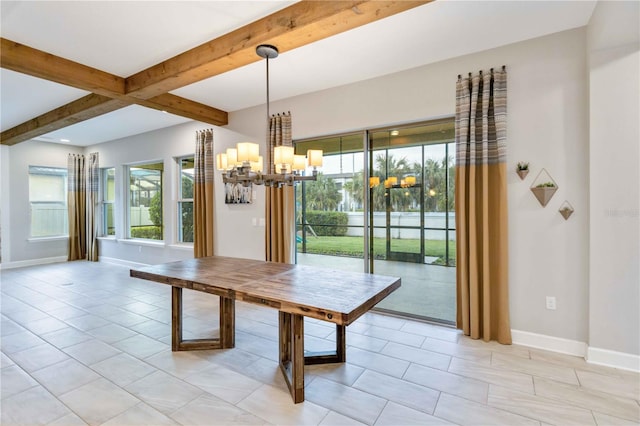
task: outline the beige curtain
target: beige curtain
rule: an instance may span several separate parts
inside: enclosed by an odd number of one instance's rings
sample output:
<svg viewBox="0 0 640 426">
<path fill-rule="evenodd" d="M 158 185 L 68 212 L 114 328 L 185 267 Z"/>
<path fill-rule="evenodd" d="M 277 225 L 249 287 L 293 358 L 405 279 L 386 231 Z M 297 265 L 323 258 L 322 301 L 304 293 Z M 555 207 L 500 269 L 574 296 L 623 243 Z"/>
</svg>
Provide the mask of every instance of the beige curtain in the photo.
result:
<svg viewBox="0 0 640 426">
<path fill-rule="evenodd" d="M 265 248 L 266 260 L 283 263 L 294 263 L 295 247 L 295 224 L 294 220 L 295 208 L 295 194 L 293 186 L 278 187 L 266 187 L 266 209 L 265 213 L 266 221 Z M 269 146 L 267 157 L 268 173 L 275 173 L 273 162 L 274 147 L 279 145 L 292 146 L 292 124 L 290 112 L 271 116 L 269 124 Z"/>
<path fill-rule="evenodd" d="M 68 216 L 69 238 L 68 261 L 86 259 L 86 202 L 85 159 L 84 155 L 68 154 Z"/>
<path fill-rule="evenodd" d="M 506 69 L 499 70 L 463 78 L 459 76 L 456 89 L 456 111 L 455 130 L 457 158 L 456 162 L 455 185 L 457 256 L 457 326 L 473 339 L 494 340 L 504 344 L 511 344 L 509 313 L 508 280 L 506 142 Z"/>
<path fill-rule="evenodd" d="M 214 252 L 214 177 L 213 154 L 213 129 L 209 129 L 196 132 L 196 149 L 194 161 L 195 176 L 194 181 L 194 257 L 198 258 L 202 257 L 213 256 Z"/>
<path fill-rule="evenodd" d="M 99 232 L 98 226 L 99 222 L 98 218 L 99 210 L 99 153 L 90 153 L 88 159 L 87 184 L 87 203 L 86 224 L 87 246 L 87 260 L 92 261 L 98 261 L 98 241 L 97 237 Z"/>
</svg>

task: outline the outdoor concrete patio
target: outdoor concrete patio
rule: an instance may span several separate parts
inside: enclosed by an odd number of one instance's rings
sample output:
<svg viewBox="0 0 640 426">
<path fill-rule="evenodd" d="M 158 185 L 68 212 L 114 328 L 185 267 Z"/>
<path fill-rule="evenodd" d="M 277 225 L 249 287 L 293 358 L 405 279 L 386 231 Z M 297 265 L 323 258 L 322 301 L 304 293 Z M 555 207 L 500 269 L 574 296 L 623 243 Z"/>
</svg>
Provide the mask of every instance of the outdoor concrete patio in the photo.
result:
<svg viewBox="0 0 640 426">
<path fill-rule="evenodd" d="M 449 323 L 454 323 L 456 314 L 455 299 L 456 291 L 455 287 L 456 273 L 455 267 L 379 260 L 374 263 L 374 273 L 383 275 L 398 276 L 402 278 L 402 286 L 375 307 L 382 309 L 427 318 Z M 335 256 L 297 253 L 297 264 L 321 266 L 350 271 L 363 271 L 363 259 Z"/>
</svg>

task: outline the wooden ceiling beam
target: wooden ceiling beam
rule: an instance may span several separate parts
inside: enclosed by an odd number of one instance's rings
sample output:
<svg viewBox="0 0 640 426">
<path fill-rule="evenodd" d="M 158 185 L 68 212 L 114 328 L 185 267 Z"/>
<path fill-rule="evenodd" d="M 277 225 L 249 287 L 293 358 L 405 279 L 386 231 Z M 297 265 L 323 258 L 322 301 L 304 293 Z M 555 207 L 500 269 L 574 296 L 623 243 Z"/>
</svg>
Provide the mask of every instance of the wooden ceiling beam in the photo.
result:
<svg viewBox="0 0 640 426">
<path fill-rule="evenodd" d="M 119 109 L 130 104 L 129 102 L 119 100 L 96 94 L 90 94 L 39 116 L 5 131 L 0 134 L 0 140 L 3 145 L 13 145 L 42 135 Z"/>
<path fill-rule="evenodd" d="M 97 94 L 114 98 L 125 99 L 125 79 L 121 77 L 39 50 L 7 39 L 2 37 L 0 47 L 0 64 L 2 68 L 7 69 L 84 90 Z"/>
<path fill-rule="evenodd" d="M 210 124 L 221 126 L 228 124 L 228 114 L 224 111 L 174 95 L 165 94 L 144 101 L 124 95 L 124 78 L 36 49 L 1 37 L 0 42 L 0 64 L 3 68 L 84 90 L 91 92 L 96 96 L 88 95 L 0 133 L 0 143 L 10 145 L 30 139 L 84 120 L 87 120 L 131 104 L 137 104 Z M 85 115 L 80 110 L 83 106 L 87 108 Z M 39 124 L 43 126 L 39 131 L 35 126 Z M 109 102 L 115 100 L 120 102 Z"/>
<path fill-rule="evenodd" d="M 371 0 L 349 1 L 329 1 L 303 0 L 288 7 L 144 70 L 127 78 L 125 83 L 127 95 L 140 99 L 147 99 L 261 60 L 255 53 L 256 46 L 263 44 L 271 44 L 277 46 L 282 53 L 393 15 L 430 2 L 434 0 L 411 0 L 389 1 Z"/>
<path fill-rule="evenodd" d="M 117 109 L 133 103 L 215 125 L 224 125 L 228 123 L 227 112 L 168 93 L 173 90 L 260 60 L 254 51 L 258 44 L 274 44 L 282 53 L 387 17 L 433 1 L 429 0 L 399 0 L 393 1 L 371 0 L 347 1 L 343 0 L 331 1 L 303 0 L 288 7 L 149 68 L 125 79 L 121 77 L 2 38 L 0 49 L 0 67 L 85 90 L 93 93 L 5 131 L 0 134 L 0 143 L 11 145 Z"/>
</svg>

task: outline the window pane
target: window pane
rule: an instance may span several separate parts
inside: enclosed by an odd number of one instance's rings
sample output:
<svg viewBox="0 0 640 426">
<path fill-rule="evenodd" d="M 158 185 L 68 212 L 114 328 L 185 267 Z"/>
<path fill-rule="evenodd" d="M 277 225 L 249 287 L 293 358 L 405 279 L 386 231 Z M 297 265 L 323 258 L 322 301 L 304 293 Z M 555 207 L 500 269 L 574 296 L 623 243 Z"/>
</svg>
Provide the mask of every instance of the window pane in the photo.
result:
<svg viewBox="0 0 640 426">
<path fill-rule="evenodd" d="M 179 199 L 193 199 L 194 166 L 194 160 L 193 156 L 188 158 L 183 158 L 180 160 L 181 180 Z"/>
<path fill-rule="evenodd" d="M 103 184 L 104 192 L 104 201 L 109 201 L 113 202 L 115 199 L 115 168 L 109 168 L 104 170 L 104 186 Z"/>
<path fill-rule="evenodd" d="M 193 202 L 189 202 L 185 201 L 179 203 L 179 236 L 178 240 L 181 242 L 194 242 L 193 233 Z"/>
<path fill-rule="evenodd" d="M 102 235 L 107 236 L 115 235 L 114 211 L 115 195 L 115 168 L 107 168 L 102 170 L 102 228 Z"/>
<path fill-rule="evenodd" d="M 150 164 L 133 166 L 129 167 L 129 216 L 130 238 L 141 238 L 159 240 L 163 240 L 163 215 L 162 186 L 163 162 Z"/>
<path fill-rule="evenodd" d="M 186 157 L 178 159 L 179 171 L 179 177 L 180 181 L 178 185 L 179 190 L 177 206 L 178 214 L 178 221 L 177 225 L 178 233 L 178 242 L 189 243 L 193 243 L 193 203 L 194 181 L 194 157 Z"/>
<path fill-rule="evenodd" d="M 114 203 L 106 203 L 103 205 L 104 231 L 103 229 L 104 235 L 110 236 L 115 235 L 114 212 Z"/>
<path fill-rule="evenodd" d="M 66 186 L 67 171 L 64 169 L 45 167 L 29 166 L 29 196 L 31 212 L 31 237 L 38 237 L 62 236 L 68 234 L 68 222 Z"/>
</svg>

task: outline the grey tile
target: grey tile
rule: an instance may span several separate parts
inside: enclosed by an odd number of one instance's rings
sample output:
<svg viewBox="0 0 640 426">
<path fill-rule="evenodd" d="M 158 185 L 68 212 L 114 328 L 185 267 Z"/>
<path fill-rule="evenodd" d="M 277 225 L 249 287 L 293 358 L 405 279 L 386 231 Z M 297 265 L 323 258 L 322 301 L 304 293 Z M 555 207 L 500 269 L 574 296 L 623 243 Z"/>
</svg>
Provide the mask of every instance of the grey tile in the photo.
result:
<svg viewBox="0 0 640 426">
<path fill-rule="evenodd" d="M 107 325 L 89 330 L 87 333 L 104 342 L 110 344 L 120 341 L 133 336 L 137 335 L 137 333 L 119 325 L 115 324 L 107 324 Z"/>
<path fill-rule="evenodd" d="M 62 349 L 64 352 L 86 365 L 90 365 L 96 363 L 120 353 L 120 351 L 107 344 L 96 339 L 92 339 Z"/>
<path fill-rule="evenodd" d="M 546 379 L 538 378 L 534 378 L 536 394 L 543 397 L 556 399 L 560 399 L 576 406 L 636 422 L 640 424 L 640 405 L 634 400 L 587 388 L 570 385 Z"/>
<path fill-rule="evenodd" d="M 401 425 L 405 426 L 414 425 L 452 425 L 452 423 L 425 413 L 393 402 L 389 402 L 384 409 L 378 418 L 375 424 L 377 426 L 396 426 Z"/>
<path fill-rule="evenodd" d="M 272 424 L 281 425 L 317 425 L 327 414 L 329 410 L 325 408 L 308 401 L 298 404 L 293 404 L 290 393 L 268 385 L 262 385 L 236 405 L 238 407 L 257 416 Z"/>
<path fill-rule="evenodd" d="M 184 381 L 189 383 L 229 403 L 236 404 L 264 384 L 263 383 L 221 366 L 213 365 L 211 367 L 184 378 Z"/>
<path fill-rule="evenodd" d="M 198 388 L 161 371 L 158 371 L 124 387 L 126 390 L 165 415 L 169 415 L 204 393 L 201 389 Z"/>
<path fill-rule="evenodd" d="M 492 366 L 500 367 L 502 369 L 526 373 L 535 376 L 549 378 L 557 381 L 561 381 L 569 384 L 578 385 L 579 383 L 574 368 L 546 363 L 541 361 L 529 359 L 525 359 L 521 357 L 499 353 L 494 353 L 492 357 Z"/>
<path fill-rule="evenodd" d="M 140 401 L 129 393 L 105 379 L 101 378 L 59 396 L 59 399 L 86 422 L 91 425 L 100 424 L 138 404 Z"/>
<path fill-rule="evenodd" d="M 426 387 L 393 377 L 366 370 L 354 384 L 353 387 L 363 391 L 417 410 L 432 414 L 437 403 L 440 392 Z"/>
<path fill-rule="evenodd" d="M 382 354 L 407 361 L 447 371 L 451 361 L 450 356 L 405 345 L 391 342 L 385 346 L 381 352 Z"/>
<path fill-rule="evenodd" d="M 403 379 L 420 385 L 482 403 L 486 403 L 489 387 L 487 383 L 474 379 L 461 376 L 451 373 L 416 364 L 412 364 L 403 377 Z"/>
<path fill-rule="evenodd" d="M 60 349 L 93 339 L 91 335 L 78 330 L 73 327 L 67 327 L 62 329 L 42 335 L 42 338 Z"/>
<path fill-rule="evenodd" d="M 419 347 L 423 344 L 425 337 L 420 335 L 405 332 L 372 325 L 363 334 L 366 336 L 370 336 L 410 346 Z"/>
<path fill-rule="evenodd" d="M 56 363 L 69 359 L 69 356 L 55 347 L 47 343 L 46 343 L 15 353 L 11 355 L 14 362 L 19 365 L 28 372 L 32 372 Z"/>
<path fill-rule="evenodd" d="M 305 399 L 319 405 L 355 419 L 366 424 L 373 424 L 385 406 L 387 401 L 384 399 L 338 383 L 318 377 L 305 387 Z"/>
<path fill-rule="evenodd" d="M 123 387 L 157 371 L 157 369 L 125 353 L 121 353 L 112 357 L 91 365 L 91 369 L 95 371 L 116 384 Z"/>
<path fill-rule="evenodd" d="M 534 393 L 533 378 L 531 375 L 509 370 L 505 370 L 500 368 L 494 368 L 493 366 L 474 362 L 457 358 L 453 358 L 448 371 L 457 374 L 461 376 L 468 377 L 494 384 L 533 394 Z"/>
<path fill-rule="evenodd" d="M 179 425 L 175 421 L 168 417 L 146 404 L 141 402 L 118 415 L 101 424 L 104 426 L 143 425 L 164 426 Z"/>
<path fill-rule="evenodd" d="M 507 411 L 548 423 L 552 424 L 575 425 L 595 425 L 595 421 L 592 414 L 589 410 L 580 408 L 566 404 L 565 402 L 529 394 L 494 385 L 491 384 L 488 401 L 488 405 Z"/>
<path fill-rule="evenodd" d="M 347 350 L 347 362 L 385 374 L 400 378 L 406 371 L 409 366 L 409 362 L 407 361 L 368 351 L 362 350 L 357 348 L 349 347 Z"/>
<path fill-rule="evenodd" d="M 38 384 L 33 378 L 17 365 L 13 365 L 0 369 L 0 395 L 2 399 L 7 398 L 11 396 L 22 392 L 28 389 L 38 385 Z"/>
<path fill-rule="evenodd" d="M 541 423 L 536 420 L 486 405 L 478 403 L 444 393 L 443 392 L 439 399 L 434 415 L 460 425 L 525 425 L 536 426 Z"/>
<path fill-rule="evenodd" d="M 319 425 L 324 426 L 363 426 L 364 424 L 356 420 L 333 411 L 330 411 L 322 421 Z"/>
<path fill-rule="evenodd" d="M 112 344 L 113 347 L 128 353 L 136 357 L 141 359 L 149 357 L 160 352 L 167 351 L 171 348 L 168 345 L 143 335 L 136 335 L 119 341 Z"/>
<path fill-rule="evenodd" d="M 268 422 L 244 410 L 210 395 L 205 393 L 174 412 L 171 417 L 181 424 L 186 425 L 202 426 L 221 425 L 259 425 L 268 424 Z M 211 415 L 215 412 L 215 417 Z"/>
<path fill-rule="evenodd" d="M 36 386 L 22 392 L 2 400 L 2 409 L 0 413 L 0 424 L 5 425 L 33 425 L 46 424 L 64 416 L 70 413 L 70 410 L 41 386 Z"/>
<path fill-rule="evenodd" d="M 44 341 L 34 334 L 25 330 L 5 336 L 0 340 L 0 346 L 3 352 L 9 355 L 44 343 Z"/>
<path fill-rule="evenodd" d="M 33 377 L 55 395 L 60 395 L 99 378 L 100 376 L 90 369 L 74 359 L 70 359 L 36 371 L 32 373 Z"/>
<path fill-rule="evenodd" d="M 640 375 L 634 373 L 626 375 L 618 376 L 607 375 L 588 371 L 577 370 L 576 373 L 580 381 L 580 385 L 586 388 L 608 393 L 626 398 L 640 400 Z"/>
</svg>

